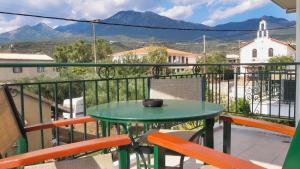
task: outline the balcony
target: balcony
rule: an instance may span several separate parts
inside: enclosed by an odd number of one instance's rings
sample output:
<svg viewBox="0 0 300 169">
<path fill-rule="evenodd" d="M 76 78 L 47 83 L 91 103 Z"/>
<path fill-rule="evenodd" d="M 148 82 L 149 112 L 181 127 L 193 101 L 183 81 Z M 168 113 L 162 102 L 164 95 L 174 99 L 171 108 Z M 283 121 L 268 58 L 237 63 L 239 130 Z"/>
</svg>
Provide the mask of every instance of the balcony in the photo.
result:
<svg viewBox="0 0 300 169">
<path fill-rule="evenodd" d="M 78 64 L 47 64 L 43 63 L 23 64 L 0 64 L 0 69 L 20 68 L 24 71 L 31 69 L 55 70 L 55 76 L 48 77 L 43 74 L 37 77 L 16 80 L 7 84 L 20 115 L 27 127 L 41 123 L 51 123 L 61 120 L 81 118 L 87 116 L 87 109 L 95 105 L 132 100 L 143 100 L 150 97 L 150 80 L 155 79 L 192 79 L 202 77 L 205 81 L 204 100 L 208 102 L 222 105 L 226 114 L 245 117 L 293 126 L 295 125 L 295 114 L 296 68 L 299 63 L 257 64 L 141 64 L 90 64 L 86 63 Z M 291 141 L 289 137 L 264 130 L 247 128 L 242 125 L 232 125 L 231 134 L 231 154 L 245 160 L 251 160 L 259 164 L 263 163 L 273 167 L 282 166 Z M 124 131 L 120 130 L 120 126 L 109 123 L 104 137 L 103 124 L 99 121 L 83 121 L 86 123 L 73 125 L 67 123 L 54 129 L 43 128 L 28 135 L 28 150 L 32 151 L 99 138 L 124 134 Z M 137 138 L 151 128 L 178 128 L 186 130 L 198 130 L 204 127 L 203 120 L 194 122 L 165 124 L 148 126 L 139 124 L 134 127 L 134 134 Z M 214 129 L 214 149 L 222 151 L 223 146 L 223 133 L 226 129 L 217 117 Z M 203 163 L 195 159 L 186 157 L 183 168 L 199 168 Z M 130 151 L 130 162 L 131 168 L 143 167 L 141 160 L 137 161 L 138 157 L 134 151 Z M 166 165 L 171 166 L 178 166 L 180 159 L 174 156 L 167 156 Z M 70 155 L 70 158 L 76 158 L 95 155 L 101 153 L 108 153 L 107 149 L 100 151 L 75 155 Z M 16 144 L 3 156 L 7 157 L 15 155 L 20 144 Z M 111 149 L 115 167 L 119 166 L 118 159 L 122 159 L 116 154 L 116 149 Z M 154 164 L 154 156 L 150 154 L 147 158 L 149 166 Z M 183 67 L 185 71 L 175 72 L 170 70 Z M 246 72 L 240 72 L 241 68 L 246 68 Z M 76 103 L 83 104 L 76 108 Z"/>
</svg>

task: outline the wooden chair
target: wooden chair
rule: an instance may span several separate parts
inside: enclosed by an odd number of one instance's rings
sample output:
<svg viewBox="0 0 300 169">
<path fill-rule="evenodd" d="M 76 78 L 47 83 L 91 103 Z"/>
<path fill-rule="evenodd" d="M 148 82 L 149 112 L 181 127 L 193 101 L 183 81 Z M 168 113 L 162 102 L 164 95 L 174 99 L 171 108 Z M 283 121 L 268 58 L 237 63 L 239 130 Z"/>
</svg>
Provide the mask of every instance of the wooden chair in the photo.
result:
<svg viewBox="0 0 300 169">
<path fill-rule="evenodd" d="M 88 169 L 103 169 L 114 168 L 111 155 L 110 154 L 98 155 L 91 157 L 80 158 L 72 160 L 67 160 L 63 161 L 38 164 L 47 160 L 65 157 L 86 152 L 96 151 L 107 148 L 115 147 L 119 147 L 119 165 L 121 169 L 125 168 L 125 169 L 129 168 L 129 160 L 128 147 L 131 143 L 130 138 L 126 135 L 125 135 L 96 139 L 74 143 L 50 148 L 43 149 L 26 153 L 27 149 L 27 140 L 26 133 L 39 130 L 69 125 L 74 124 L 72 125 L 83 123 L 96 121 L 90 117 L 86 117 L 57 121 L 25 127 L 21 119 L 14 103 L 8 87 L 6 86 L 1 86 L 0 89 L 0 152 L 3 158 L 6 152 L 18 141 L 21 148 L 19 152 L 24 154 L 21 154 L 1 159 L 0 160 L 0 169 L 20 167 L 27 166 L 24 168 L 37 169 L 79 169 L 83 168 Z M 30 166 L 26 165 L 37 164 Z"/>
<path fill-rule="evenodd" d="M 150 92 L 150 99 L 162 99 L 167 100 L 165 99 L 176 100 L 192 100 L 205 101 L 205 80 L 202 78 L 179 78 L 177 79 L 151 79 L 149 84 Z M 196 143 L 200 143 L 199 138 L 200 140 L 199 133 L 202 131 L 187 130 L 163 129 L 151 129 L 140 137 L 137 141 L 140 145 L 145 145 L 151 144 L 147 140 L 147 136 L 156 132 L 167 133 L 189 141 L 192 141 Z M 180 164 L 180 168 L 184 167 L 183 166 L 184 156 L 181 156 Z M 167 154 L 177 155 L 179 153 L 169 152 Z"/>
<path fill-rule="evenodd" d="M 157 133 L 148 136 L 148 141 L 155 144 L 155 167 L 156 169 L 164 166 L 164 160 L 163 153 L 164 149 L 170 149 L 177 152 L 185 155 L 194 158 L 221 169 L 263 169 L 264 167 L 255 164 L 249 161 L 240 159 L 232 156 L 228 154 L 222 153 L 206 147 L 193 143 L 187 141 L 177 137 L 162 133 L 157 132 Z M 258 120 L 250 119 L 242 117 L 228 116 L 221 116 L 221 118 L 224 122 L 224 151 L 230 153 L 230 127 L 231 123 L 268 130 L 279 133 L 287 135 L 293 137 L 287 156 L 283 165 L 283 169 L 300 169 L 300 125 L 298 125 L 297 129 L 291 127 Z"/>
</svg>

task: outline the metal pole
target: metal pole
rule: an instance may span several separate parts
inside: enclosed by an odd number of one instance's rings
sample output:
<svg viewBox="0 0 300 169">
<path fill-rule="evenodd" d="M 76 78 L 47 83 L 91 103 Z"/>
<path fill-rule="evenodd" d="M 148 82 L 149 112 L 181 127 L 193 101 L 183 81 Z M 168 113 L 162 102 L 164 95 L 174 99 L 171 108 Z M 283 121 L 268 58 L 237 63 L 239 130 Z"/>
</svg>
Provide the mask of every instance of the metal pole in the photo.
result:
<svg viewBox="0 0 300 169">
<path fill-rule="evenodd" d="M 206 49 L 206 37 L 207 36 L 203 35 L 203 46 L 204 60 L 205 65 L 206 64 L 207 62 Z M 206 65 L 204 68 L 204 73 L 207 73 L 207 70 Z"/>
<path fill-rule="evenodd" d="M 93 49 L 94 59 L 95 65 L 97 63 L 97 59 L 96 46 L 96 32 L 95 23 L 96 22 L 92 21 L 93 36 Z M 97 67 L 95 67 L 95 73 L 97 73 Z"/>
<path fill-rule="evenodd" d="M 296 3 L 296 45 L 298 48 L 296 50 L 296 62 L 299 62 L 300 60 L 300 49 L 299 51 L 300 43 L 300 0 L 297 0 Z M 296 103 L 296 108 L 295 115 L 296 125 L 297 127 L 300 117 L 300 65 L 297 64 L 296 81 L 296 100 L 295 105 Z"/>
</svg>

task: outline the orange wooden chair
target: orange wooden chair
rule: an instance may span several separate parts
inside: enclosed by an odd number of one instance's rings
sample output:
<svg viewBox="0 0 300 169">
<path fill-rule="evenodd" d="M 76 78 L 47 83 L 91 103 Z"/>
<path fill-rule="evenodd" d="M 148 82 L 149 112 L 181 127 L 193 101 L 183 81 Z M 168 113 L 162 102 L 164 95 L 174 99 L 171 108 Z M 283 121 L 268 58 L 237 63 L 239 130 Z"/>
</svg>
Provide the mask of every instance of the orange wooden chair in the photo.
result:
<svg viewBox="0 0 300 169">
<path fill-rule="evenodd" d="M 24 154 L 21 154 L 1 159 L 0 160 L 0 169 L 20 167 L 27 166 L 24 168 L 39 169 L 80 169 L 82 168 L 87 169 L 114 168 L 112 158 L 110 154 L 98 155 L 70 160 L 37 164 L 47 160 L 70 156 L 81 153 L 94 151 L 114 147 L 119 147 L 119 166 L 121 169 L 125 169 L 129 168 L 129 160 L 128 147 L 131 143 L 130 139 L 127 135 L 123 135 L 111 137 L 96 139 L 74 143 L 50 148 L 43 149 L 26 153 L 27 149 L 27 140 L 26 133 L 39 130 L 75 124 L 90 122 L 96 121 L 90 117 L 84 117 L 80 118 L 57 121 L 49 123 L 35 125 L 33 126 L 24 127 L 9 90 L 7 86 L 2 86 L 0 89 L 0 158 L 5 156 L 4 155 L 11 146 L 15 144 L 18 139 L 23 148 L 21 151 Z"/>
<path fill-rule="evenodd" d="M 220 152 L 214 150 L 182 139 L 168 134 L 158 132 L 148 136 L 148 141 L 155 145 L 154 150 L 155 154 L 154 159 L 154 164 L 156 169 L 163 168 L 165 164 L 164 157 L 164 153 L 165 149 L 170 149 L 177 152 L 185 155 L 199 160 L 218 168 L 225 169 L 263 169 L 263 167 L 257 165 L 249 161 L 240 159 L 224 153 Z M 250 119 L 242 117 L 228 116 L 221 116 L 221 118 L 224 122 L 224 151 L 228 153 L 230 152 L 230 131 L 231 123 L 268 130 L 284 134 L 293 137 L 288 153 L 284 162 L 283 169 L 300 169 L 300 124 L 296 129 L 292 127 L 272 123 L 258 120 Z"/>
</svg>

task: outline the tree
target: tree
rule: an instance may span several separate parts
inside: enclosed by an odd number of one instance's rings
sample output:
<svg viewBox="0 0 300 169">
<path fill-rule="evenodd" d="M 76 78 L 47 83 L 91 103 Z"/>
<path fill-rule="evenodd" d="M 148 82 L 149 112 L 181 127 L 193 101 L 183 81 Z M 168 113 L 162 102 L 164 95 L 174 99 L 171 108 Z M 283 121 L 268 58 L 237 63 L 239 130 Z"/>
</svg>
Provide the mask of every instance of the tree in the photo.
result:
<svg viewBox="0 0 300 169">
<path fill-rule="evenodd" d="M 54 57 L 56 61 L 57 62 L 62 63 L 71 62 L 76 63 L 91 62 L 92 60 L 91 46 L 84 41 L 82 40 L 79 41 L 72 44 L 66 45 L 60 45 L 55 48 Z"/>
<path fill-rule="evenodd" d="M 109 57 L 112 53 L 112 50 L 108 41 L 103 39 L 99 39 L 101 40 L 97 40 L 96 44 L 97 60 L 97 61 L 102 60 L 108 59 L 108 55 Z"/>
<path fill-rule="evenodd" d="M 206 63 L 204 57 L 199 58 L 197 62 L 199 64 L 224 64 L 228 63 L 227 59 L 224 53 L 211 53 L 213 54 L 209 54 L 206 59 Z M 207 73 L 223 73 L 224 71 L 222 67 L 220 67 L 222 69 L 218 69 L 220 68 L 215 66 L 208 66 L 207 71 Z"/>
<path fill-rule="evenodd" d="M 147 69 L 147 68 L 135 66 L 130 66 L 132 67 L 121 67 L 117 68 L 116 73 L 117 75 L 122 76 L 142 75 L 146 73 Z M 136 54 L 132 53 L 128 53 L 121 57 L 122 59 L 120 60 L 116 60 L 115 63 L 132 64 L 142 64 L 146 62 L 144 57 L 138 57 Z"/>
<path fill-rule="evenodd" d="M 270 63 L 293 63 L 294 61 L 294 57 L 290 56 L 275 56 L 271 58 L 267 61 Z"/>
<path fill-rule="evenodd" d="M 92 45 L 82 40 L 79 41 L 72 44 L 60 45 L 55 48 L 54 57 L 56 61 L 56 62 L 61 63 L 71 62 L 72 63 L 84 63 L 93 62 L 94 58 L 92 50 Z M 97 58 L 97 60 L 103 60 L 108 58 L 108 56 L 112 54 L 112 51 L 109 42 L 105 40 L 101 39 L 96 42 Z"/>
<path fill-rule="evenodd" d="M 147 49 L 148 54 L 145 56 L 145 60 L 143 60 L 147 63 L 156 64 L 160 64 L 167 63 L 168 59 L 168 53 L 166 48 L 165 47 L 150 45 Z"/>
</svg>

